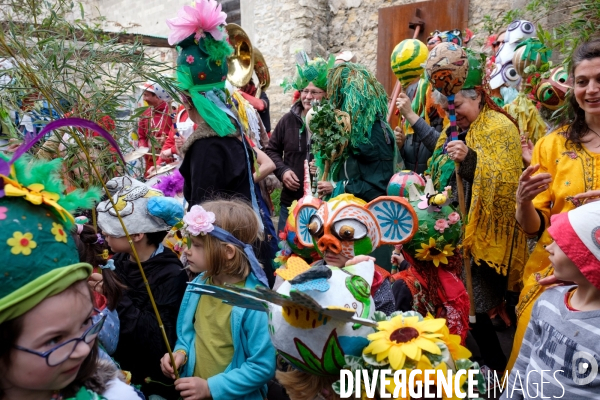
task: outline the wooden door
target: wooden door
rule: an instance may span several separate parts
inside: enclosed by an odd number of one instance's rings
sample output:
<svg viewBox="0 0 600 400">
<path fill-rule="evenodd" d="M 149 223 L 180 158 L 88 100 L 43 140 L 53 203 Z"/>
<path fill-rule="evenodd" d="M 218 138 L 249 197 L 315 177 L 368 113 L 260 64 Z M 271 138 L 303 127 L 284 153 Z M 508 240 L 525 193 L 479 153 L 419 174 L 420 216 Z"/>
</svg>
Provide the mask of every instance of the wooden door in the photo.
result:
<svg viewBox="0 0 600 400">
<path fill-rule="evenodd" d="M 469 0 L 431 0 L 396 6 L 381 8 L 379 12 L 377 60 L 377 78 L 383 85 L 390 97 L 397 79 L 391 69 L 390 57 L 395 46 L 404 39 L 412 38 L 415 31 L 408 26 L 412 23 L 422 19 L 424 25 L 417 38 L 424 43 L 431 32 L 436 30 L 443 31 L 455 29 L 459 29 L 464 32 L 467 27 L 468 19 Z M 397 126 L 398 118 L 393 115 L 390 123 L 392 127 Z"/>
</svg>

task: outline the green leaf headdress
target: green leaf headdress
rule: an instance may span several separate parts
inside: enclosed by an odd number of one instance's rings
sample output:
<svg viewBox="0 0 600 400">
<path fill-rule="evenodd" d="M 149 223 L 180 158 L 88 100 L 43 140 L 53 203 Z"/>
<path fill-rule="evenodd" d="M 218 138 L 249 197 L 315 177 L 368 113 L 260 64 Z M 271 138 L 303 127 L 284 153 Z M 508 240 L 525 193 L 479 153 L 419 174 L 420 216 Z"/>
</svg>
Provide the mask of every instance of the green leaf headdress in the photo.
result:
<svg viewBox="0 0 600 400">
<path fill-rule="evenodd" d="M 309 61 L 307 54 L 303 51 L 296 54 L 296 74 L 292 79 L 286 78 L 281 85 L 284 89 L 284 93 L 290 90 L 298 90 L 300 91 L 307 87 L 311 82 L 317 87 L 323 90 L 327 90 L 327 83 L 328 71 L 335 65 L 335 59 L 332 54 L 327 61 L 325 59 L 318 57 Z"/>
</svg>

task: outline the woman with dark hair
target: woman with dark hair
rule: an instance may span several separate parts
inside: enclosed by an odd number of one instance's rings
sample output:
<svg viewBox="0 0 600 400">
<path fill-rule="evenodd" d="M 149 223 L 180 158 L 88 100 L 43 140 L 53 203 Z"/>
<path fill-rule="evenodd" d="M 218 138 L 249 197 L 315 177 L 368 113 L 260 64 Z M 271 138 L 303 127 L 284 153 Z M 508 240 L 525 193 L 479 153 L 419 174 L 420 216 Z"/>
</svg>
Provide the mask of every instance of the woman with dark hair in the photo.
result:
<svg viewBox="0 0 600 400">
<path fill-rule="evenodd" d="M 519 224 L 530 237 L 540 238 L 525 267 L 523 278 L 525 286 L 521 293 L 517 309 L 518 323 L 512 352 L 508 367 L 509 371 L 519 353 L 522 340 L 531 315 L 533 304 L 545 289 L 537 280 L 553 275 L 553 269 L 544 248 L 553 241 L 548 233 L 551 216 L 572 210 L 588 201 L 600 199 L 600 180 L 597 170 L 600 163 L 600 39 L 596 39 L 580 45 L 574 52 L 572 58 L 571 76 L 574 81 L 574 87 L 568 102 L 569 114 L 574 118 L 565 117 L 562 127 L 544 137 L 537 142 L 534 149 L 531 164 L 521 175 L 517 192 L 517 203 L 516 218 Z"/>
<path fill-rule="evenodd" d="M 453 186 L 452 193 L 458 193 L 454 163 L 459 162 L 458 172 L 463 182 L 466 208 L 468 215 L 463 242 L 464 249 L 471 255 L 473 288 L 477 321 L 473 326 L 472 333 L 480 348 L 484 362 L 488 367 L 501 373 L 505 369 L 507 360 L 503 352 L 488 313 L 503 306 L 507 290 L 519 292 L 521 288 L 521 275 L 527 256 L 526 238 L 514 218 L 515 196 L 522 167 L 520 137 L 516 122 L 503 110 L 497 106 L 481 86 L 483 72 L 478 57 L 469 54 L 470 70 L 462 90 L 455 95 L 456 123 L 460 133 L 457 140 L 451 141 L 444 131 L 440 136 L 426 174 L 431 174 L 435 187 L 442 188 Z M 444 108 L 447 108 L 447 98 L 436 92 L 433 99 Z M 424 137 L 429 133 L 415 124 L 415 133 Z"/>
</svg>

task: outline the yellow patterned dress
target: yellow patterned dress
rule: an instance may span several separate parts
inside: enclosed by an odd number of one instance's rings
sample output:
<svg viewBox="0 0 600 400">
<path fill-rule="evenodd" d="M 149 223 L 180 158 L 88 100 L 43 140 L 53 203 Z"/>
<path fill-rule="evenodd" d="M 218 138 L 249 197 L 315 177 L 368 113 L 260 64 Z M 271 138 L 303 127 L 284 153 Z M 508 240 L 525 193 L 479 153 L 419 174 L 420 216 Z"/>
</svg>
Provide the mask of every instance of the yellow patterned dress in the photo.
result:
<svg viewBox="0 0 600 400">
<path fill-rule="evenodd" d="M 584 147 L 567 143 L 563 127 L 540 139 L 534 149 L 531 165 L 541 165 L 539 173 L 549 173 L 552 177 L 552 182 L 549 189 L 539 194 L 533 201 L 534 206 L 541 214 L 545 228 L 549 226 L 551 216 L 574 209 L 575 205 L 572 200 L 573 195 L 600 188 L 600 154 L 587 151 Z M 507 370 L 511 370 L 518 355 L 523 337 L 530 318 L 533 305 L 544 289 L 536 282 L 536 275 L 543 277 L 551 275 L 553 271 L 545 247 L 553 241 L 545 229 L 541 236 L 525 267 L 523 278 L 525 286 L 521 293 L 517 310 L 518 322 L 512 351 Z"/>
<path fill-rule="evenodd" d="M 483 262 L 500 274 L 508 277 L 508 290 L 521 291 L 523 268 L 527 259 L 527 248 L 525 235 L 515 220 L 516 192 L 522 169 L 522 153 L 518 128 L 504 115 L 485 106 L 471 125 L 466 136 L 466 145 L 477 153 L 477 160 L 472 187 L 471 199 L 463 244 L 469 251 L 475 263 L 479 265 Z M 439 150 L 446 140 L 446 135 L 444 131 L 438 141 L 434 157 L 448 157 L 439 155 Z M 434 178 L 440 174 L 436 169 L 446 168 L 441 160 L 433 160 L 439 167 L 430 171 Z"/>
</svg>

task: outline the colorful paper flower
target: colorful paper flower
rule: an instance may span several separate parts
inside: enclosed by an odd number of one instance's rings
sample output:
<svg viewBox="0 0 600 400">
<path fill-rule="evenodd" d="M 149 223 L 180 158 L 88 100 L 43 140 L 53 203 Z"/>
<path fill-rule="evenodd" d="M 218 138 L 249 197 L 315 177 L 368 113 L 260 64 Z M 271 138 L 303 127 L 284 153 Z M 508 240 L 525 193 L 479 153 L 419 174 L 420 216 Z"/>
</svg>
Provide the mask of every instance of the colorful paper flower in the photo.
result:
<svg viewBox="0 0 600 400">
<path fill-rule="evenodd" d="M 219 29 L 219 25 L 225 25 L 227 14 L 221 11 L 222 7 L 216 0 L 196 0 L 194 6 L 185 6 L 178 11 L 178 17 L 166 20 L 167 24 L 171 30 L 168 39 L 170 46 L 180 42 L 195 32 L 195 39 L 202 37 L 206 32 L 210 33 L 215 40 L 219 41 L 223 39 L 224 35 L 223 31 Z"/>
<path fill-rule="evenodd" d="M 188 55 L 186 58 L 186 62 L 189 64 L 193 64 L 195 60 L 193 56 L 192 55 Z"/>
<path fill-rule="evenodd" d="M 184 223 L 186 224 L 186 228 L 187 232 L 194 236 L 197 236 L 201 234 L 204 235 L 214 230 L 215 214 L 212 212 L 206 211 L 203 207 L 198 205 L 194 205 L 190 210 L 183 218 Z"/>
<path fill-rule="evenodd" d="M 9 208 L 1 206 L 3 207 L 0 207 L 0 220 L 3 220 L 7 218 L 6 211 L 7 213 L 8 209 Z"/>
<path fill-rule="evenodd" d="M 206 79 L 206 73 L 202 72 L 201 71 L 198 75 L 198 77 L 201 81 L 202 80 Z"/>
<path fill-rule="evenodd" d="M 13 237 L 8 239 L 7 243 L 11 248 L 11 253 L 14 255 L 22 254 L 26 256 L 31 254 L 32 249 L 36 248 L 37 244 L 33 239 L 33 235 L 29 232 L 24 234 L 18 231 L 13 233 Z"/>
<path fill-rule="evenodd" d="M 444 342 L 448 348 L 453 360 L 465 359 L 469 359 L 473 354 L 465 347 L 461 345 L 461 337 L 458 335 L 451 334 L 448 327 L 444 326 L 440 332 L 444 335 L 440 340 Z"/>
<path fill-rule="evenodd" d="M 435 224 L 434 229 L 440 232 L 441 233 L 443 233 L 445 229 L 449 228 L 449 226 L 448 221 L 447 221 L 444 219 L 438 219 Z"/>
<path fill-rule="evenodd" d="M 457 212 L 452 212 L 452 213 L 448 215 L 448 223 L 451 225 L 455 224 L 460 221 L 461 218 L 459 213 Z"/>
<path fill-rule="evenodd" d="M 399 315 L 388 321 L 382 321 L 378 323 L 377 328 L 378 332 L 368 335 L 368 339 L 370 343 L 362 352 L 375 355 L 379 363 L 387 358 L 393 371 L 402 369 L 407 358 L 415 362 L 420 360 L 424 351 L 437 355 L 441 354 L 440 348 L 436 345 L 435 340 L 442 337 L 441 329 L 445 324 L 445 319 L 434 319 L 422 320 L 417 316 L 404 317 L 403 315 Z"/>
<path fill-rule="evenodd" d="M 51 232 L 54 236 L 56 241 L 59 242 L 67 243 L 67 235 L 64 230 L 62 226 L 62 225 L 53 222 L 52 224 L 53 226 L 51 230 Z"/>
</svg>

